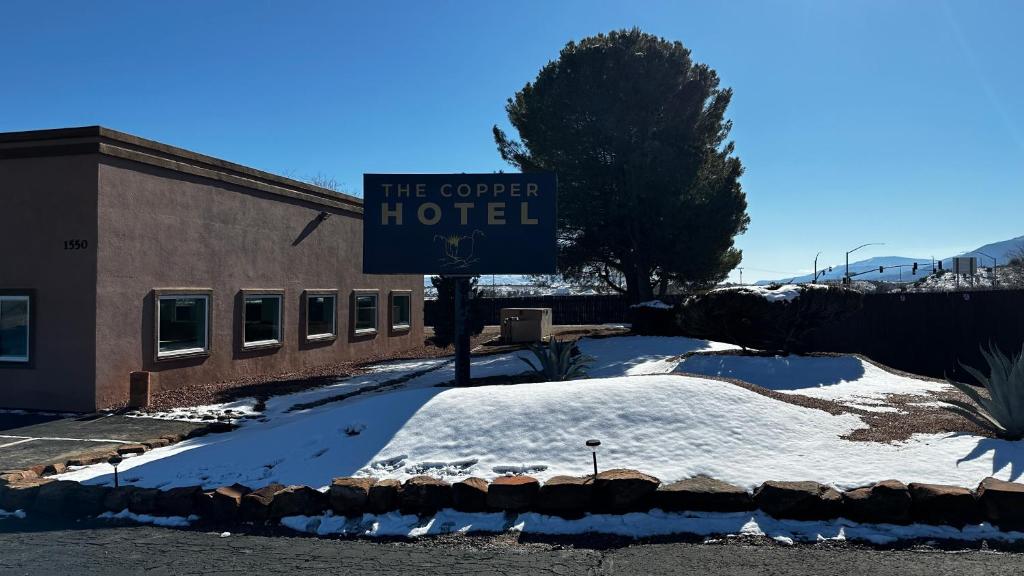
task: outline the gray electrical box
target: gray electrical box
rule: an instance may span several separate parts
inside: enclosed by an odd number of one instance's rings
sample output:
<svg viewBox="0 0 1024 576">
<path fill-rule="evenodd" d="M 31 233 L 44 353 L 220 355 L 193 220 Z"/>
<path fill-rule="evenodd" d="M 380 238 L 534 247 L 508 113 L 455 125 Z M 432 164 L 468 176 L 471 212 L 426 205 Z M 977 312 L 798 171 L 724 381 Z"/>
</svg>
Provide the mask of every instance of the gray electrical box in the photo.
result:
<svg viewBox="0 0 1024 576">
<path fill-rule="evenodd" d="M 552 315 L 551 308 L 501 308 L 501 341 L 506 344 L 539 342 L 550 337 L 552 329 Z"/>
</svg>

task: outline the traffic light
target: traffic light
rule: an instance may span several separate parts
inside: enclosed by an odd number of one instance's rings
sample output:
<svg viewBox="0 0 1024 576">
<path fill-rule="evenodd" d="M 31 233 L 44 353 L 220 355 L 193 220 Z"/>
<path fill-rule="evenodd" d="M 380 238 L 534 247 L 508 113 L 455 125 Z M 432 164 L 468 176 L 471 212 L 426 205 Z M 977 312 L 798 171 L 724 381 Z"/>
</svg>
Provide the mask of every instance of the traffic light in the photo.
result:
<svg viewBox="0 0 1024 576">
<path fill-rule="evenodd" d="M 914 262 L 912 266 L 912 274 L 915 274 L 915 276 L 918 269 L 918 263 L 916 262 Z"/>
<path fill-rule="evenodd" d="M 944 270 L 943 269 L 942 261 L 940 259 L 938 262 L 938 270 L 940 271 Z"/>
<path fill-rule="evenodd" d="M 879 266 L 879 272 L 880 274 L 884 272 L 884 266 Z"/>
</svg>

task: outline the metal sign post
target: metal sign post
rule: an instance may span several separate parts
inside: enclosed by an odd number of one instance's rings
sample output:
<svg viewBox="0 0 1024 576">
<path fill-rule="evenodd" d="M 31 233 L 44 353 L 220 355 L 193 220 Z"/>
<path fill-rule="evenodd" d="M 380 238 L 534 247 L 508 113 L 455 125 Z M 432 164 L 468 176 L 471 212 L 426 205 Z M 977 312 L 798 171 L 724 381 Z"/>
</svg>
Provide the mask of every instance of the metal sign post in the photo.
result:
<svg viewBox="0 0 1024 576">
<path fill-rule="evenodd" d="M 439 274 L 454 279 L 455 384 L 462 386 L 470 383 L 470 336 L 468 328 L 470 277 L 484 274 L 551 274 L 556 272 L 556 216 L 557 186 L 554 172 L 533 173 L 445 174 L 364 174 L 363 225 L 363 274 Z"/>
<path fill-rule="evenodd" d="M 460 387 L 470 385 L 470 336 L 468 328 L 468 312 L 470 285 L 470 276 L 456 276 L 455 280 L 454 301 L 454 318 L 455 326 L 454 330 L 455 358 L 455 385 Z"/>
</svg>

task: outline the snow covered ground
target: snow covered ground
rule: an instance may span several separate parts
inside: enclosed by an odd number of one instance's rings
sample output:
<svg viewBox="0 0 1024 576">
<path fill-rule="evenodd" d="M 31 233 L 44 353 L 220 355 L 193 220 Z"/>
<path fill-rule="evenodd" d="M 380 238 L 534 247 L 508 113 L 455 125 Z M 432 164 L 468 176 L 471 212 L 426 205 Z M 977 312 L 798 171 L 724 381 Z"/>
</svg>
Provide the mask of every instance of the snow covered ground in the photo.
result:
<svg viewBox="0 0 1024 576">
<path fill-rule="evenodd" d="M 151 418 L 193 421 L 202 421 L 225 416 L 234 421 L 246 416 L 270 418 L 296 405 L 314 402 L 359 390 L 370 389 L 411 374 L 421 374 L 402 384 L 403 389 L 431 386 L 455 381 L 453 361 L 449 358 L 416 359 L 385 362 L 372 367 L 367 373 L 349 378 L 340 378 L 337 382 L 306 391 L 269 398 L 262 414 L 256 410 L 256 399 L 252 398 L 223 403 L 171 409 L 167 411 L 129 414 Z M 738 349 L 734 345 L 682 337 L 657 337 L 636 336 L 628 337 L 585 339 L 580 341 L 580 351 L 597 359 L 588 372 L 591 377 L 661 373 L 670 373 L 679 363 L 679 356 L 688 352 Z M 475 357 L 472 362 L 473 378 L 520 374 L 529 368 L 519 357 L 528 358 L 532 356 L 528 351 Z"/>
<path fill-rule="evenodd" d="M 863 409 L 896 409 L 886 406 L 886 397 L 894 394 L 924 396 L 951 388 L 948 384 L 895 374 L 853 355 L 808 357 L 797 355 L 765 357 L 704 354 L 697 354 L 688 357 L 679 364 L 677 370 L 681 372 L 738 379 L 775 391 L 835 401 L 851 407 Z"/>
<path fill-rule="evenodd" d="M 762 359 L 704 356 L 691 357 L 678 366 L 680 353 L 729 347 L 697 339 L 637 337 L 584 339 L 582 351 L 597 358 L 589 379 L 570 382 L 491 386 L 459 389 L 434 385 L 452 380 L 452 366 L 441 359 L 388 364 L 369 374 L 323 388 L 271 399 L 261 420 L 247 420 L 234 432 L 200 437 L 125 460 L 120 469 L 123 481 L 142 486 L 167 487 L 201 484 L 208 487 L 239 482 L 253 487 L 275 482 L 325 487 L 334 476 L 365 475 L 403 479 L 424 473 L 454 481 L 470 476 L 489 478 L 511 473 L 528 473 L 544 479 L 557 474 L 587 474 L 591 467 L 590 454 L 582 444 L 588 438 L 602 439 L 599 466 L 637 468 L 668 482 L 702 473 L 752 489 L 766 479 L 818 480 L 844 489 L 888 478 L 973 486 L 987 475 L 1016 480 L 1024 455 L 1021 444 L 963 434 L 917 435 L 905 442 L 887 444 L 844 440 L 843 436 L 866 425 L 857 414 L 832 414 L 783 402 L 719 380 L 670 373 L 678 369 L 741 377 L 780 391 L 859 404 L 881 403 L 888 393 L 924 394 L 941 384 L 896 376 L 855 358 Z M 293 405 L 321 399 L 425 368 L 435 368 L 393 389 L 368 393 L 305 410 L 288 411 Z M 474 375 L 515 374 L 526 369 L 516 353 L 475 358 Z M 62 478 L 101 484 L 112 482 L 110 465 L 99 464 L 68 472 Z"/>
</svg>

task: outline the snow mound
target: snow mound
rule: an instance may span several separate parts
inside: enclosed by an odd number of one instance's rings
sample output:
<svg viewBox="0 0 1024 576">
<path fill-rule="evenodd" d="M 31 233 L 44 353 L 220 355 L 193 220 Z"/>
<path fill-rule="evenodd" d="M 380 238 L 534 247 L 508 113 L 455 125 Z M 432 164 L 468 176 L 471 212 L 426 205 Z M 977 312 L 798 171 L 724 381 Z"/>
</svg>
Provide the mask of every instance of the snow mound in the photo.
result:
<svg viewBox="0 0 1024 576">
<path fill-rule="evenodd" d="M 765 480 L 814 480 L 846 489 L 893 477 L 916 481 L 972 486 L 988 475 L 1012 479 L 1022 472 L 1013 464 L 1024 461 L 1024 445 L 968 435 L 916 435 L 906 442 L 891 444 L 847 441 L 841 437 L 864 425 L 858 415 L 834 415 L 780 401 L 719 381 L 689 376 L 659 374 L 549 383 L 461 388 L 426 387 L 356 397 L 348 401 L 285 414 L 266 423 L 248 424 L 235 432 L 201 437 L 126 460 L 121 466 L 122 478 L 130 484 L 165 488 L 198 484 L 208 487 L 239 482 L 253 487 L 275 482 L 323 487 L 335 476 L 363 475 L 403 480 L 422 473 L 456 481 L 471 476 L 492 478 L 509 473 L 527 473 L 543 480 L 558 474 L 583 475 L 591 472 L 591 456 L 583 442 L 589 438 L 601 439 L 600 468 L 636 468 L 669 482 L 703 473 L 751 489 Z M 60 476 L 67 479 L 103 484 L 111 482 L 110 465 L 98 464 Z M 351 421 L 367 423 L 358 435 L 348 436 L 344 430 Z"/>
</svg>

